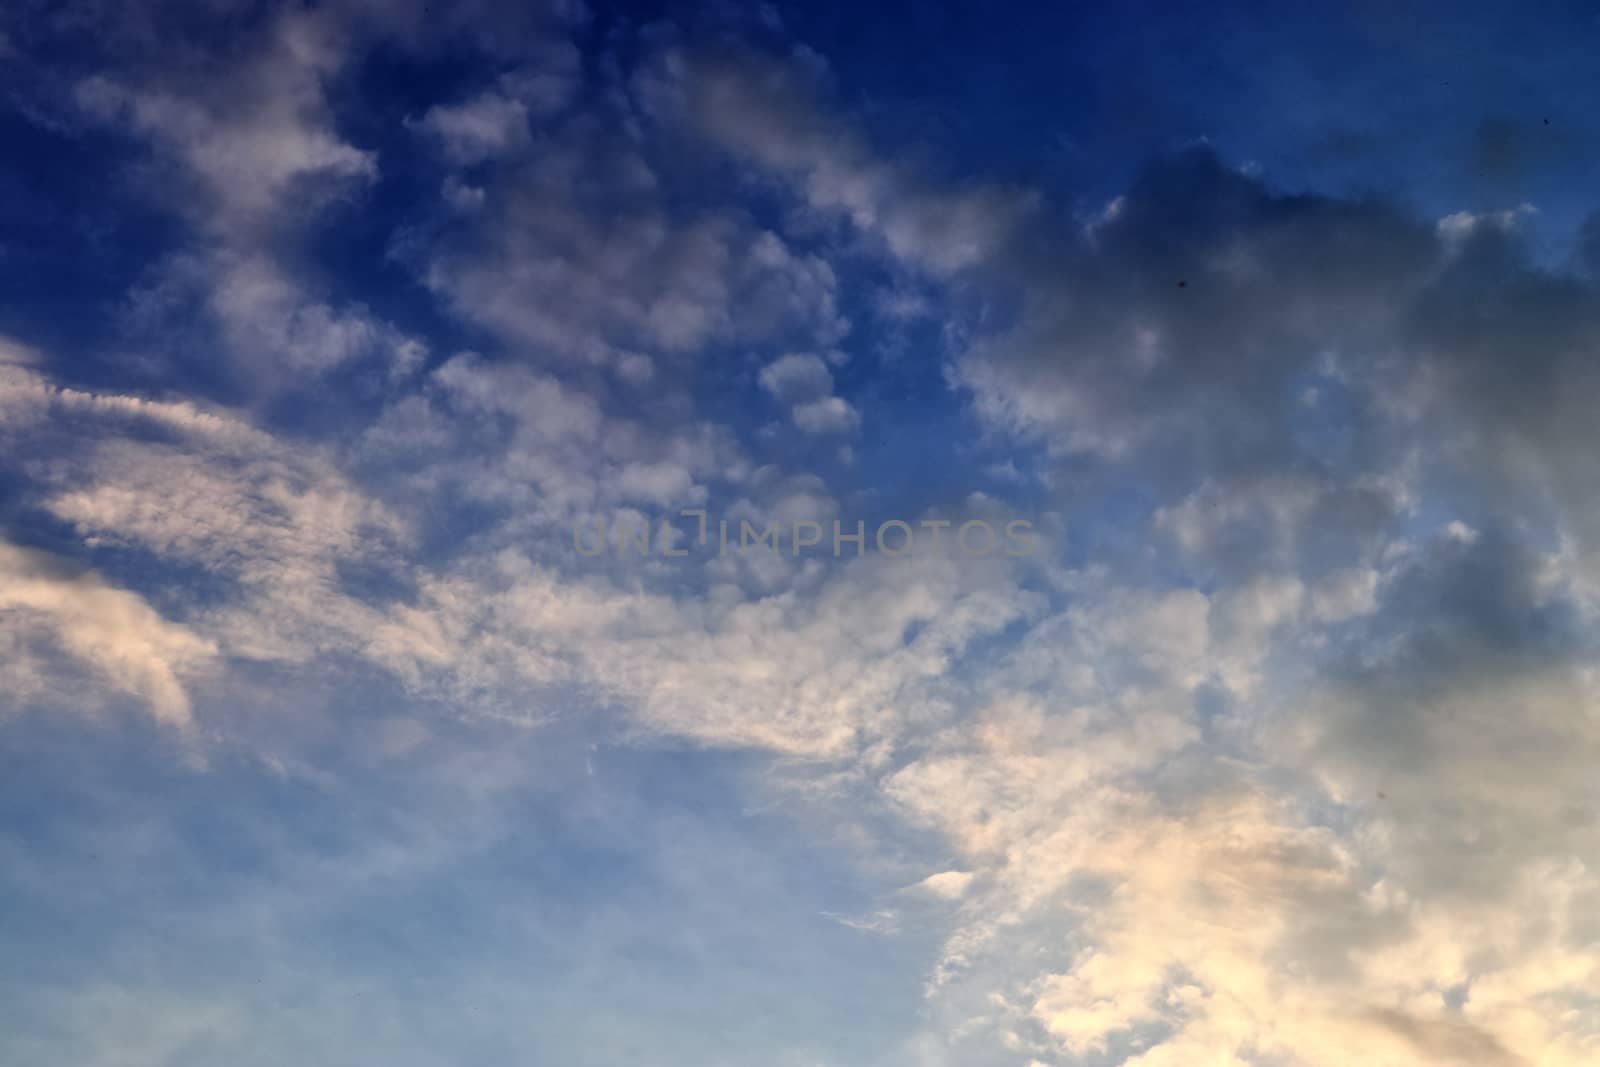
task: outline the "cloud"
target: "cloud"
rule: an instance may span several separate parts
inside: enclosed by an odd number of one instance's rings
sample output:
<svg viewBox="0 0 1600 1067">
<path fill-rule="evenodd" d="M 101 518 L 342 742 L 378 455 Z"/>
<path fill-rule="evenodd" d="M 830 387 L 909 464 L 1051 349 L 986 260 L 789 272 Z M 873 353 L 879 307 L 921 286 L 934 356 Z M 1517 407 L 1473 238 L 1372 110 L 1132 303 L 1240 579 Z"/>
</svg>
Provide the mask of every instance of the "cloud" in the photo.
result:
<svg viewBox="0 0 1600 1067">
<path fill-rule="evenodd" d="M 859 415 L 849 403 L 838 397 L 827 397 L 819 400 L 797 405 L 792 410 L 791 415 L 796 426 L 808 433 L 819 434 L 848 433 L 859 424 Z"/>
<path fill-rule="evenodd" d="M 525 150 L 530 143 L 530 120 L 552 116 L 573 101 L 582 79 L 581 56 L 572 44 L 565 41 L 551 41 L 534 50 L 529 63 L 496 79 L 495 87 L 457 104 L 435 104 L 418 119 L 408 120 L 407 125 L 435 141 L 452 164 L 473 165 L 506 154 Z"/>
<path fill-rule="evenodd" d="M 135 548 L 171 564 L 202 569 L 229 594 L 192 621 L 196 631 L 232 658 L 309 667 L 353 655 L 392 675 L 418 693 L 461 702 L 481 713 L 540 718 L 526 694 L 574 687 L 626 705 L 639 730 L 724 746 L 751 746 L 817 758 L 841 758 L 891 731 L 896 702 L 944 676 L 969 645 L 1027 615 L 1031 605 L 1008 580 L 935 558 L 900 565 L 866 561 L 824 577 L 773 554 L 772 591 L 698 603 L 573 573 L 572 523 L 631 501 L 690 504 L 697 469 L 715 468 L 715 445 L 668 458 L 695 439 L 662 443 L 574 398 L 559 383 L 514 365 L 492 366 L 467 355 L 447 363 L 434 374 L 440 408 L 408 409 L 439 427 L 432 456 L 449 455 L 449 438 L 478 433 L 486 417 L 507 422 L 509 470 L 485 477 L 473 455 L 452 475 L 441 463 L 431 477 L 475 479 L 467 489 L 488 499 L 537 500 L 547 512 L 520 516 L 494 539 L 427 566 L 413 557 L 423 516 L 397 513 L 349 482 L 326 453 L 243 428 L 235 418 L 128 397 L 83 395 L 29 376 L 23 410 L 69 404 L 90 422 L 71 437 L 37 435 L 29 447 L 55 446 L 67 484 L 42 486 L 40 507 L 94 547 Z M 743 513 L 764 526 L 796 508 L 812 516 L 817 505 L 800 486 L 777 484 L 765 500 L 757 483 Z M 376 604 L 357 594 L 343 576 L 351 566 L 392 578 L 397 594 Z M 138 441 L 122 423 L 130 414 L 179 434 L 176 442 Z M 377 454 L 398 460 L 399 431 Z M 527 471 L 548 479 L 528 490 Z"/>
<path fill-rule="evenodd" d="M 1041 434 L 1054 448 L 1109 457 L 1147 456 L 1186 472 L 1185 455 L 1205 463 L 1211 476 L 1286 460 L 1307 450 L 1279 415 L 1295 375 L 1313 375 L 1330 355 L 1341 373 L 1360 375 L 1360 364 L 1402 328 L 1395 311 L 1424 287 L 1438 265 L 1438 251 L 1427 229 L 1377 204 L 1275 194 L 1255 179 L 1227 170 L 1209 151 L 1198 149 L 1151 165 L 1121 199 L 1121 209 L 1096 230 L 1095 239 L 1049 257 L 1020 247 L 1014 254 L 1025 306 L 1016 326 L 979 342 L 960 366 L 983 412 L 1021 431 Z"/>
<path fill-rule="evenodd" d="M 883 161 L 846 122 L 829 112 L 826 102 L 826 64 L 814 52 L 801 48 L 787 61 L 749 51 L 667 48 L 636 78 L 641 96 L 657 116 L 690 126 L 736 155 L 792 181 L 806 201 L 819 210 L 839 214 L 898 256 L 940 275 L 980 264 L 1001 245 L 1034 207 L 1034 197 L 1026 191 L 982 187 L 954 192 L 939 190 L 920 180 L 914 170 Z"/>
<path fill-rule="evenodd" d="M 805 936 L 870 936 L 911 1000 L 907 1063 L 1304 1064 L 1593 1063 L 1596 914 L 1594 618 L 1600 599 L 1593 416 L 1600 306 L 1594 279 L 1543 262 L 1523 208 L 1422 215 L 1375 199 L 1286 190 L 1200 146 L 1150 161 L 1090 223 L 1054 191 L 931 176 L 902 145 L 876 146 L 811 52 L 767 56 L 662 25 L 565 39 L 581 10 L 466 7 L 438 16 L 339 5 L 226 19 L 235 64 L 162 62 L 198 45 L 140 48 L 73 83 L 84 113 L 139 138 L 177 189 L 159 196 L 184 238 L 153 256 L 126 304 L 162 360 L 44 358 L 20 342 L 0 341 L 0 428 L 9 523 L 59 543 L 61 556 L 0 545 L 0 671 L 18 708 L 139 699 L 165 724 L 207 727 L 209 745 L 266 745 L 279 772 L 342 798 L 352 765 L 408 775 L 441 752 L 495 778 L 479 808 L 292 867 L 340 890 L 488 852 L 537 775 L 512 760 L 573 730 L 628 750 L 613 766 L 581 747 L 556 801 L 565 835 L 592 844 L 613 776 L 641 775 L 641 808 L 699 784 L 702 767 L 738 768 L 737 821 L 776 809 L 792 822 L 759 824 L 763 844 L 816 840 L 848 853 L 849 891 L 819 875 Z M 574 531 L 652 530 L 683 507 L 752 526 L 875 516 L 909 497 L 929 515 L 1057 513 L 1067 533 L 1037 560 L 780 552 L 579 555 Z M 493 70 L 370 115 L 355 107 L 380 41 L 385 62 L 443 68 L 459 48 Z M 399 298 L 321 261 L 346 210 L 386 238 L 390 260 L 418 284 Z M 864 433 L 859 465 L 808 470 L 794 434 L 855 434 L 867 412 L 905 431 L 920 483 Z M 142 1028 L 157 1055 L 250 1025 L 224 1001 L 153 993 L 153 1011 L 202 1021 Z M 240 410 L 207 400 L 211 379 L 179 373 L 185 347 L 261 372 Z M 84 984 L 117 1033 L 142 1031 L 123 986 Z M 671 868 L 686 899 L 721 875 L 713 854 Z M 296 906 L 282 887 L 242 928 Z M 467 758 L 440 739 L 454 729 L 487 747 Z M 409 302 L 424 330 L 372 310 Z M 566 904 L 603 934 L 621 920 Z M 879 313 L 852 322 L 858 282 Z M 494 984 L 453 977 L 457 999 Z M 388 211 L 408 188 L 428 199 Z"/>
<path fill-rule="evenodd" d="M 120 125 L 153 140 L 174 154 L 204 194 L 206 211 L 179 195 L 173 201 L 206 227 L 227 234 L 251 233 L 292 207 L 287 198 L 313 190 L 334 191 L 341 182 L 368 182 L 377 175 L 375 155 L 344 142 L 336 133 L 324 95 L 323 83 L 341 67 L 347 54 L 348 30 L 333 13 L 301 10 L 270 18 L 260 27 L 257 45 L 244 51 L 248 61 L 228 67 L 225 79 L 213 59 L 209 78 L 185 80 L 182 72 L 156 66 L 149 79 L 130 83 L 109 75 L 92 75 L 78 84 L 77 101 L 97 121 Z"/>
<path fill-rule="evenodd" d="M 510 160 L 485 188 L 483 208 L 446 230 L 428 251 L 411 258 L 423 281 L 462 316 L 490 328 L 532 359 L 579 361 L 627 366 L 640 354 L 680 362 L 713 345 L 734 342 L 832 344 L 847 327 L 836 305 L 837 280 L 826 260 L 796 251 L 777 234 L 757 228 L 738 214 L 713 211 L 681 217 L 667 214 L 656 174 L 635 146 L 621 139 L 578 126 L 540 137 L 526 156 Z"/>
<path fill-rule="evenodd" d="M 946 871 L 931 875 L 910 888 L 910 891 L 925 893 L 944 900 L 956 900 L 962 897 L 970 885 L 974 877 L 970 872 Z"/>
<path fill-rule="evenodd" d="M 811 401 L 831 395 L 833 388 L 832 376 L 821 358 L 812 354 L 792 353 L 783 356 L 763 368 L 759 376 L 762 387 L 781 402 Z"/>
<path fill-rule="evenodd" d="M 420 131 L 436 139 L 450 160 L 458 164 L 478 163 L 526 141 L 528 134 L 528 115 L 526 105 L 492 91 L 458 105 L 450 106 L 435 105 L 413 125 Z"/>
<path fill-rule="evenodd" d="M 760 385 L 777 400 L 790 405 L 791 418 L 795 425 L 805 432 L 815 434 L 849 433 L 859 424 L 859 415 L 847 401 L 833 395 L 833 379 L 825 363 L 816 354 L 792 353 L 783 356 L 763 368 L 759 375 Z"/>
<path fill-rule="evenodd" d="M 427 344 L 372 316 L 366 308 L 357 306 L 339 309 L 308 297 L 277 265 L 262 257 L 225 254 L 187 266 L 206 275 L 207 301 L 233 351 L 262 364 L 279 368 L 292 377 L 315 376 L 363 359 L 377 360 L 391 375 L 403 375 L 416 369 L 427 356 Z"/>
<path fill-rule="evenodd" d="M 32 366 L 40 362 L 42 358 L 40 353 L 31 347 L 9 338 L 0 337 L 0 363 L 15 366 Z"/>
<path fill-rule="evenodd" d="M 1523 203 L 1514 208 L 1487 214 L 1477 214 L 1467 211 L 1454 212 L 1439 220 L 1437 226 L 1440 234 L 1446 241 L 1454 243 L 1465 241 L 1481 228 L 1509 233 L 1514 233 L 1519 225 L 1529 216 L 1537 213 L 1537 209 L 1530 204 Z"/>
<path fill-rule="evenodd" d="M 0 375 L 0 409 L 11 413 L 0 430 L 14 456 L 49 457 L 52 477 L 24 480 L 22 489 L 40 512 L 68 525 L 88 546 L 136 548 L 163 560 L 199 568 L 230 584 L 235 596 L 194 615 L 189 625 L 227 655 L 303 661 L 319 649 L 367 647 L 380 614 L 340 588 L 339 563 L 361 559 L 376 565 L 409 535 L 403 519 L 353 486 L 319 450 L 288 446 L 236 414 L 123 394 L 94 393 L 61 387 L 29 371 Z"/>
<path fill-rule="evenodd" d="M 183 673 L 206 666 L 217 655 L 215 646 L 188 628 L 164 620 L 140 595 L 111 586 L 93 572 L 73 573 L 62 559 L 0 542 L 0 618 L 12 634 L 48 633 L 70 657 L 97 671 L 114 689 L 141 697 L 158 720 L 185 729 L 192 723 L 191 701 L 182 681 Z"/>
<path fill-rule="evenodd" d="M 251 392 L 280 393 L 365 357 L 381 361 L 389 374 L 405 374 L 421 362 L 428 348 L 358 303 L 320 295 L 299 273 L 294 246 L 337 203 L 380 181 L 377 152 L 351 144 L 341 134 L 329 90 L 381 32 L 344 4 L 319 8 L 254 14 L 212 22 L 213 48 L 197 44 L 198 29 L 173 11 L 130 10 L 101 22 L 113 54 L 103 69 L 77 80 L 72 97 L 87 124 L 133 137 L 149 148 L 154 163 L 112 175 L 187 224 L 187 239 L 149 269 L 128 302 L 130 331 L 170 347 L 174 338 L 188 337 L 211 364 L 220 345 Z M 208 310 L 214 330 L 199 330 L 188 314 L 196 304 Z"/>
<path fill-rule="evenodd" d="M 1572 644 L 1580 632 L 1566 595 L 1542 582 L 1539 560 L 1500 537 L 1444 537 L 1414 549 L 1378 587 L 1376 607 L 1340 619 L 1365 628 L 1306 683 L 1297 641 L 1263 642 L 1262 625 L 1293 635 L 1304 625 L 1297 582 L 1280 580 L 1205 597 L 1131 595 L 1079 586 L 1079 611 L 1038 620 L 1009 657 L 982 676 L 989 705 L 884 779 L 885 793 L 911 816 L 940 828 L 976 876 L 933 978 L 934 1006 L 1047 1063 L 1094 1056 L 1141 1065 L 1188 1063 L 1205 1056 L 1246 1064 L 1261 1056 L 1331 1066 L 1355 1055 L 1418 1067 L 1456 1056 L 1491 1063 L 1584 1063 L 1600 1034 L 1575 1004 L 1595 965 L 1574 903 L 1596 888 L 1573 859 L 1593 849 L 1580 780 L 1596 738 L 1586 707 L 1592 654 Z M 1256 723 L 1237 734 L 1207 711 L 1218 683 Z"/>
</svg>

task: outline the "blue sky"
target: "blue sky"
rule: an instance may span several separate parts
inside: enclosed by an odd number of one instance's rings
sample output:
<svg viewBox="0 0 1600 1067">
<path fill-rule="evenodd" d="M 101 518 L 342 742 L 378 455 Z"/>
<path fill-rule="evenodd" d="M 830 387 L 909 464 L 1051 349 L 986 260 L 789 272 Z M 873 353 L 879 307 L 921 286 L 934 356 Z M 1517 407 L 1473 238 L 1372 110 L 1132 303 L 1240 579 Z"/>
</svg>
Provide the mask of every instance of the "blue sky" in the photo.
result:
<svg viewBox="0 0 1600 1067">
<path fill-rule="evenodd" d="M 1600 396 L 1600 81 L 1590 71 L 1600 20 L 1582 5 L 1091 6 L 999 15 L 988 5 L 746 5 L 100 3 L 12 5 L 0 27 L 0 1062 L 101 1065 L 324 1064 L 693 1067 L 1281 1067 L 1592 1064 L 1600 1055 L 1597 649 L 1600 567 L 1593 405 Z M 649 526 L 652 552 L 619 549 L 615 535 Z"/>
</svg>

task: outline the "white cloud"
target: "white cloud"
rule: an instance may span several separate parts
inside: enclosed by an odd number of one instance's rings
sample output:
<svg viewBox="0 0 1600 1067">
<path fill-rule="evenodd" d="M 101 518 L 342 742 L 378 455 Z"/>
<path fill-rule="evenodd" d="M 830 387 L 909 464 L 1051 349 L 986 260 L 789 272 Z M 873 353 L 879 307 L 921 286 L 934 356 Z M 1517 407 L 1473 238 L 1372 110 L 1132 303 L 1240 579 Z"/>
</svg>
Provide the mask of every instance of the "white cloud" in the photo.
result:
<svg viewBox="0 0 1600 1067">
<path fill-rule="evenodd" d="M 931 875 L 910 888 L 910 891 L 924 893 L 940 899 L 949 900 L 958 900 L 965 894 L 974 877 L 973 873 L 958 871 L 946 871 Z"/>
<path fill-rule="evenodd" d="M 832 269 L 821 257 L 794 252 L 778 235 L 752 228 L 742 217 L 713 213 L 679 219 L 665 213 L 653 173 L 635 148 L 622 141 L 576 132 L 542 142 L 529 158 L 514 162 L 486 186 L 483 208 L 440 247 L 415 257 L 420 277 L 461 315 L 489 327 L 529 357 L 614 364 L 642 355 L 682 362 L 710 344 L 729 341 L 831 343 L 844 331 Z M 609 203 L 604 213 L 590 209 L 600 195 Z"/>
<path fill-rule="evenodd" d="M 788 403 L 812 401 L 831 395 L 833 388 L 832 375 L 821 358 L 810 353 L 791 353 L 777 359 L 762 369 L 759 376 L 761 386 L 780 401 Z"/>
<path fill-rule="evenodd" d="M 892 254 L 938 274 L 976 266 L 994 253 L 1035 206 L 1034 197 L 1024 191 L 982 187 L 958 192 L 938 191 L 919 181 L 914 172 L 879 159 L 847 123 L 823 112 L 816 54 L 801 52 L 799 61 L 788 63 L 753 54 L 711 55 L 667 49 L 639 80 L 641 94 L 660 116 L 685 120 L 733 153 L 793 180 L 799 194 L 815 208 L 839 214 L 883 243 Z"/>
<path fill-rule="evenodd" d="M 170 150 L 200 183 L 208 199 L 204 205 L 185 203 L 181 194 L 174 200 L 207 228 L 230 235 L 251 231 L 292 206 L 289 196 L 303 197 L 307 182 L 368 182 L 376 176 L 376 156 L 342 141 L 334 129 L 324 97 L 324 81 L 339 69 L 347 57 L 348 31 L 332 13 L 308 10 L 286 13 L 270 21 L 262 45 L 198 90 L 177 80 L 130 84 L 106 75 L 93 75 L 78 85 L 78 100 L 99 121 L 126 124 Z"/>
<path fill-rule="evenodd" d="M 789 405 L 791 418 L 795 425 L 806 433 L 819 434 L 838 434 L 851 432 L 859 424 L 859 415 L 855 408 L 842 398 L 833 395 L 833 377 L 821 357 L 807 353 L 791 353 L 780 357 L 762 369 L 758 377 L 762 388 L 779 401 Z"/>
<path fill-rule="evenodd" d="M 192 720 L 190 699 L 182 680 L 184 673 L 206 666 L 217 655 L 215 646 L 188 628 L 163 619 L 140 595 L 110 585 L 93 572 L 73 573 L 63 561 L 40 552 L 0 543 L 0 625 L 13 636 L 39 630 L 49 634 L 69 656 L 97 671 L 113 689 L 139 696 L 157 719 L 177 727 L 188 727 Z"/>
<path fill-rule="evenodd" d="M 426 344 L 377 319 L 359 305 L 338 310 L 325 303 L 308 297 L 277 263 L 257 255 L 219 254 L 191 267 L 206 274 L 207 299 L 232 349 L 266 367 L 280 368 L 295 376 L 319 374 L 364 358 L 375 358 L 397 375 L 412 371 L 426 355 Z"/>
<path fill-rule="evenodd" d="M 849 433 L 859 424 L 859 415 L 849 403 L 838 397 L 828 397 L 820 400 L 796 405 L 790 412 L 795 425 L 807 433 L 820 434 Z"/>
<path fill-rule="evenodd" d="M 17 366 L 33 366 L 43 361 L 41 354 L 35 349 L 11 338 L 0 336 L 0 364 L 7 364 Z"/>
<path fill-rule="evenodd" d="M 1440 236 L 1450 242 L 1459 242 L 1484 229 L 1508 233 L 1515 232 L 1529 216 L 1537 214 L 1537 209 L 1531 204 L 1523 203 L 1513 208 L 1497 212 L 1480 214 L 1467 211 L 1453 213 L 1440 219 L 1437 226 Z"/>
<path fill-rule="evenodd" d="M 528 111 L 524 103 L 493 92 L 488 92 L 458 105 L 434 105 L 423 117 L 412 124 L 415 128 L 436 139 L 449 159 L 456 164 L 470 165 L 521 147 L 530 141 Z"/>
</svg>

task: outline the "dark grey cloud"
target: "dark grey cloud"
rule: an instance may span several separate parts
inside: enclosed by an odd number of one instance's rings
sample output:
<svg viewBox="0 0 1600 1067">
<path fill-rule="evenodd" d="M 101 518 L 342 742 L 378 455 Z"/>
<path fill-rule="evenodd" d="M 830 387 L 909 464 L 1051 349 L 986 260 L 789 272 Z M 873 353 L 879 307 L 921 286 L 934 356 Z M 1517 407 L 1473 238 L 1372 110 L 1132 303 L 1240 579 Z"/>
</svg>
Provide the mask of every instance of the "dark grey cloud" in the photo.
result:
<svg viewBox="0 0 1600 1067">
<path fill-rule="evenodd" d="M 1278 469 L 1316 461 L 1315 451 L 1297 442 L 1296 427 L 1320 418 L 1304 392 L 1325 369 L 1339 376 L 1365 376 L 1392 348 L 1399 313 L 1436 273 L 1442 250 L 1431 228 L 1380 203 L 1277 193 L 1256 178 L 1230 169 L 1205 148 L 1151 164 L 1130 189 L 1078 234 L 1063 226 L 1012 250 L 996 267 L 999 279 L 1016 287 L 1019 309 L 1015 326 L 975 346 L 970 376 L 991 411 L 1044 434 L 1060 449 L 1120 456 L 1155 450 L 1169 474 Z"/>
<path fill-rule="evenodd" d="M 1333 661 L 1323 667 L 1314 692 L 1288 726 L 1299 734 L 1305 766 L 1345 802 L 1367 813 L 1392 845 L 1390 874 L 1423 893 L 1458 902 L 1503 899 L 1542 864 L 1556 868 L 1596 846 L 1591 771 L 1600 754 L 1600 728 L 1590 711 L 1594 697 L 1588 669 L 1595 650 L 1578 605 L 1548 581 L 1545 560 L 1503 529 L 1470 536 L 1456 530 L 1421 546 L 1386 585 L 1382 611 L 1369 617 Z"/>
<path fill-rule="evenodd" d="M 1456 444 L 1491 492 L 1507 495 L 1521 506 L 1552 500 L 1568 520 L 1587 533 L 1595 520 L 1594 504 L 1600 484 L 1592 458 L 1597 440 L 1593 410 L 1600 397 L 1600 288 L 1592 279 L 1553 273 L 1532 263 L 1516 233 L 1498 225 L 1477 222 L 1436 279 L 1407 310 L 1400 342 L 1419 389 L 1429 394 L 1431 446 L 1442 451 Z"/>
</svg>

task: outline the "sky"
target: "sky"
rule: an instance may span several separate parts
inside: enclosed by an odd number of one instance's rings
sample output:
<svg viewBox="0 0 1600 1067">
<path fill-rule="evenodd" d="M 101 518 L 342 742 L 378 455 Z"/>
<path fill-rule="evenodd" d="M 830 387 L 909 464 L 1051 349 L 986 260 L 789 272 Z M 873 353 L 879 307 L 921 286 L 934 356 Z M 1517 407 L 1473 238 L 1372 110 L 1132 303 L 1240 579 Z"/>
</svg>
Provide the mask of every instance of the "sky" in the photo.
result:
<svg viewBox="0 0 1600 1067">
<path fill-rule="evenodd" d="M 995 5 L 173 0 L 16 0 L 0 9 L 0 1063 L 133 1067 L 311 1064 L 399 1067 L 1580 1067 L 1600 1062 L 1600 676 L 1600 19 L 1587 4 Z"/>
</svg>

